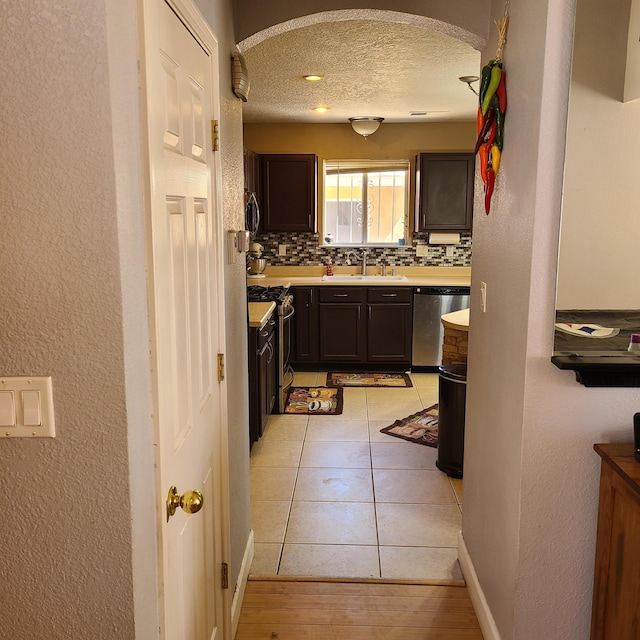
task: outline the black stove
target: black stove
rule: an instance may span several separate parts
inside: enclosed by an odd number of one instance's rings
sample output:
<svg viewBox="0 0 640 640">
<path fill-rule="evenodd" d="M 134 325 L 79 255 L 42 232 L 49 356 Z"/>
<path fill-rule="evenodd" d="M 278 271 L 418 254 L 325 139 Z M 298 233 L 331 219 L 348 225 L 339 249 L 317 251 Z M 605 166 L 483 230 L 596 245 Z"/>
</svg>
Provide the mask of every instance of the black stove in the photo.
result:
<svg viewBox="0 0 640 640">
<path fill-rule="evenodd" d="M 247 286 L 247 300 L 250 302 L 267 302 L 272 301 L 278 304 L 282 304 L 287 296 L 288 288 L 283 286 L 276 286 L 268 287 L 256 285 Z"/>
</svg>

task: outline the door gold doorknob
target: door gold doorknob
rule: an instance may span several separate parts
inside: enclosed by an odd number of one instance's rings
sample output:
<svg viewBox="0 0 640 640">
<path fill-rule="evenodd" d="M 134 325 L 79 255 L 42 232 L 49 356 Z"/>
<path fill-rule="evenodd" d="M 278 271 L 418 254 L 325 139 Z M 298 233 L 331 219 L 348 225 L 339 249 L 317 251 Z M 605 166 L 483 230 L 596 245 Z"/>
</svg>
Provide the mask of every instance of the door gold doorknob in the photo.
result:
<svg viewBox="0 0 640 640">
<path fill-rule="evenodd" d="M 175 513 L 177 508 L 181 507 L 186 513 L 190 514 L 197 513 L 202 508 L 204 500 L 203 495 L 199 490 L 192 490 L 186 491 L 183 495 L 179 495 L 175 486 L 172 486 L 169 491 L 166 502 L 167 523 Z"/>
</svg>

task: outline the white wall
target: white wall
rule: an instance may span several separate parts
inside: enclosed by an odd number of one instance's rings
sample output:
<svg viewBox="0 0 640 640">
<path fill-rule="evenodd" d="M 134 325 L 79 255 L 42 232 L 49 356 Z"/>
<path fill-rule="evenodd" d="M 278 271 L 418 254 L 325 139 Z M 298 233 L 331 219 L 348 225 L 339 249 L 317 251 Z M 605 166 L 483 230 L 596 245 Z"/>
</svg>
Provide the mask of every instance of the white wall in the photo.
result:
<svg viewBox="0 0 640 640">
<path fill-rule="evenodd" d="M 640 309 L 640 286 L 631 285 L 630 277 L 640 272 L 640 252 L 637 245 L 640 234 L 640 182 L 637 177 L 640 164 L 640 102 L 622 102 L 626 63 L 630 0 L 585 0 L 578 6 L 570 99 L 558 287 L 558 309 Z"/>
<path fill-rule="evenodd" d="M 465 500 L 463 518 L 463 536 L 501 639 L 536 640 L 543 638 L 583 640 L 589 636 L 599 470 L 599 460 L 591 448 L 595 442 L 631 441 L 630 417 L 637 408 L 637 389 L 588 389 L 576 383 L 572 372 L 560 371 L 550 363 L 564 144 L 564 131 L 571 46 L 573 0 L 513 3 L 505 56 L 509 97 L 504 152 L 491 214 L 475 216 L 465 462 Z M 479 282 L 488 284 L 488 309 L 484 315 L 479 310 Z M 492 11 L 496 19 L 504 12 L 504 2 L 495 0 Z M 496 34 L 484 54 L 484 60 L 494 56 Z"/>
</svg>

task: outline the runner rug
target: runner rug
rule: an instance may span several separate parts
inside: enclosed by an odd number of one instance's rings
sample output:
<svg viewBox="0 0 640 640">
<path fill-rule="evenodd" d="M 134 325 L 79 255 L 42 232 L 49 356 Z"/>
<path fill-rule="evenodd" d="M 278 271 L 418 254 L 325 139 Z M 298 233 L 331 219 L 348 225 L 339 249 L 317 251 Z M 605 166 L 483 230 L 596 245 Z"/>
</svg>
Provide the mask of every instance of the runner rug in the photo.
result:
<svg viewBox="0 0 640 640">
<path fill-rule="evenodd" d="M 400 420 L 397 420 L 391 425 L 382 429 L 381 432 L 416 443 L 433 447 L 437 447 L 438 441 L 438 403 Z"/>
<path fill-rule="evenodd" d="M 307 387 L 292 386 L 289 391 L 286 402 L 284 413 L 295 414 L 332 415 L 338 415 L 342 413 L 343 407 L 343 388 Z"/>
<path fill-rule="evenodd" d="M 409 374 L 401 373 L 374 373 L 365 372 L 361 373 L 327 373 L 327 387 L 413 387 Z"/>
</svg>

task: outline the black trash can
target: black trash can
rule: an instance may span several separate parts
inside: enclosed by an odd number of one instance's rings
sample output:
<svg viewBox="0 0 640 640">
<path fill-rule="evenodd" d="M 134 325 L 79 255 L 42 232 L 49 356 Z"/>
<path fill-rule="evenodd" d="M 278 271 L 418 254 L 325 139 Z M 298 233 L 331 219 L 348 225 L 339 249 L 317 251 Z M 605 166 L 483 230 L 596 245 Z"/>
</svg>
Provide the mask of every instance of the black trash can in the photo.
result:
<svg viewBox="0 0 640 640">
<path fill-rule="evenodd" d="M 436 467 L 451 477 L 456 478 L 463 478 L 463 467 L 466 391 L 466 365 L 444 365 L 439 367 L 439 401 L 438 442 Z"/>
</svg>

